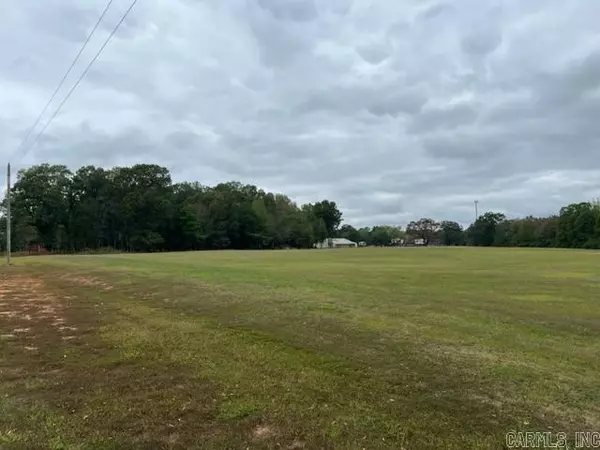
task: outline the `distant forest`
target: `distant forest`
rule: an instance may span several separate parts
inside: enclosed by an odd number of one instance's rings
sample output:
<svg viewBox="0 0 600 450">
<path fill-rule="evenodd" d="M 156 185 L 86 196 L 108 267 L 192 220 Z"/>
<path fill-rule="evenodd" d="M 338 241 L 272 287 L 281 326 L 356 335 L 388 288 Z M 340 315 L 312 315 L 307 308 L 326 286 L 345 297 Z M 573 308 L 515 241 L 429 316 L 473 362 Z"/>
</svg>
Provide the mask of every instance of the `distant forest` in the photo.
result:
<svg viewBox="0 0 600 450">
<path fill-rule="evenodd" d="M 22 251 L 43 249 L 54 252 L 102 251 L 112 249 L 120 251 L 172 251 L 214 249 L 250 249 L 311 248 L 316 243 L 330 237 L 342 237 L 369 245 L 385 246 L 402 244 L 547 247 L 582 248 L 600 248 L 600 205 L 590 201 L 563 207 L 558 215 L 540 218 L 507 219 L 502 213 L 488 212 L 482 215 L 466 231 L 455 221 L 425 218 L 412 222 L 404 229 L 398 226 L 385 225 L 357 229 L 348 224 L 342 225 L 342 214 L 335 202 L 325 199 L 319 202 L 298 205 L 285 195 L 266 192 L 254 186 L 236 182 L 222 183 L 212 187 L 196 183 L 173 183 L 169 171 L 161 166 L 144 164 L 107 170 L 91 166 L 82 167 L 73 174 L 66 166 L 43 164 L 19 172 L 17 180 L 12 189 L 12 251 Z M 0 248 L 5 251 L 6 203 L 4 199 L 0 220 Z"/>
</svg>

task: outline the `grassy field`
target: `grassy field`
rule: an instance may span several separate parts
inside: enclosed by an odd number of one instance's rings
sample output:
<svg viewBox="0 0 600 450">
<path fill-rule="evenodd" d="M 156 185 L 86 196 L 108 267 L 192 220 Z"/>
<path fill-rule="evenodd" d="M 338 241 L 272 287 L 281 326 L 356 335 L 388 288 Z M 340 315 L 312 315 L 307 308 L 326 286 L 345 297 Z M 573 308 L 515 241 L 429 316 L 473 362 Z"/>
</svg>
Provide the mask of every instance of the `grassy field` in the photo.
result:
<svg viewBox="0 0 600 450">
<path fill-rule="evenodd" d="M 425 249 L 362 249 L 305 251 L 238 252 L 19 258 L 0 277 L 0 449 L 184 449 L 501 449 L 508 430 L 569 432 L 600 429 L 600 252 L 504 249 Z"/>
</svg>

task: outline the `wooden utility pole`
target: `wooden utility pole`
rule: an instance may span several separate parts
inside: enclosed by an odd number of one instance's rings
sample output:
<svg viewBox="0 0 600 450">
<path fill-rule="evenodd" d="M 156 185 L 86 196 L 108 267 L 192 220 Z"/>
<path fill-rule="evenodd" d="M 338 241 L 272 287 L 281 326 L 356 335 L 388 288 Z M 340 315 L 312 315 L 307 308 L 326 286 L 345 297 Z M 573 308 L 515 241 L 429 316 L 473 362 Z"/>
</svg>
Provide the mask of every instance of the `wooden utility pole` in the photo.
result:
<svg viewBox="0 0 600 450">
<path fill-rule="evenodd" d="M 11 264 L 11 167 L 9 162 L 7 168 L 7 186 L 6 197 L 7 205 L 6 228 L 6 264 L 9 265 Z"/>
</svg>

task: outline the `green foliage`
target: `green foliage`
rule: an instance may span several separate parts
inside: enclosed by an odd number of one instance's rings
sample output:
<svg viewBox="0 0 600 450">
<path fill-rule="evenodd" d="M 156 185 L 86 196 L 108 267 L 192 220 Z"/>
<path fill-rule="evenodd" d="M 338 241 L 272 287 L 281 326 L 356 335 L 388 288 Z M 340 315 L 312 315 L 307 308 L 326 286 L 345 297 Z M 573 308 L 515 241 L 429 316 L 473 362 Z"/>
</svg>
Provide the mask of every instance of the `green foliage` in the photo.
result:
<svg viewBox="0 0 600 450">
<path fill-rule="evenodd" d="M 369 243 L 372 245 L 381 246 L 385 246 L 393 244 L 396 241 L 403 238 L 405 234 L 400 227 L 396 227 L 387 225 L 382 225 L 380 226 L 376 226 L 371 230 L 370 241 Z"/>
<path fill-rule="evenodd" d="M 572 204 L 560 209 L 559 226 L 557 237 L 558 245 L 566 248 L 573 247 L 575 248 L 584 246 L 586 242 L 595 237 L 598 212 L 597 208 L 589 202 Z"/>
<path fill-rule="evenodd" d="M 468 230 L 469 241 L 471 245 L 480 246 L 491 246 L 498 242 L 497 240 L 496 233 L 498 225 L 505 221 L 505 216 L 500 213 L 487 212 L 478 218 L 474 224 Z"/>
<path fill-rule="evenodd" d="M 13 188 L 13 250 L 20 251 L 39 246 L 52 251 L 87 251 L 108 247 L 128 251 L 159 251 L 172 250 L 281 248 L 285 247 L 308 248 L 318 241 L 335 235 L 343 217 L 335 203 L 327 200 L 299 207 L 285 195 L 264 192 L 254 186 L 231 182 L 209 187 L 194 183 L 173 184 L 168 169 L 155 165 L 141 164 L 130 167 L 119 167 L 109 170 L 88 166 L 71 173 L 66 167 L 43 164 L 20 172 Z"/>
<path fill-rule="evenodd" d="M 342 214 L 337 207 L 336 203 L 326 200 L 316 203 L 312 207 L 312 211 L 315 217 L 323 221 L 328 236 L 334 236 L 342 220 Z"/>
<path fill-rule="evenodd" d="M 358 230 L 352 226 L 347 224 L 344 224 L 340 229 L 338 233 L 338 237 L 345 238 L 357 243 L 361 241 L 361 236 Z"/>
<path fill-rule="evenodd" d="M 481 216 L 467 231 L 469 244 L 477 246 L 535 247 L 554 247 L 600 249 L 600 208 L 591 203 L 585 203 L 572 204 L 561 208 L 559 216 L 554 216 L 538 218 L 529 216 L 525 218 L 507 220 L 503 214 L 489 212 Z"/>
<path fill-rule="evenodd" d="M 450 221 L 443 221 L 440 225 L 440 238 L 442 245 L 453 246 L 463 245 L 465 241 L 463 229 L 461 225 L 456 222 Z"/>
<path fill-rule="evenodd" d="M 555 216 L 544 218 L 527 217 L 523 219 L 504 220 L 496 225 L 494 240 L 494 245 L 501 246 L 536 247 L 552 247 L 556 246 L 556 239 L 558 220 L 559 219 Z"/>
<path fill-rule="evenodd" d="M 338 232 L 338 236 L 341 237 L 346 238 L 354 242 L 363 242 L 367 245 L 382 246 L 386 246 L 393 245 L 405 237 L 405 233 L 400 226 L 382 225 L 376 226 L 372 228 L 364 227 L 358 230 L 349 225 L 343 225 Z"/>
<path fill-rule="evenodd" d="M 440 223 L 430 218 L 423 218 L 417 221 L 410 222 L 407 227 L 407 234 L 414 239 L 422 239 L 425 245 L 429 245 L 433 239 L 435 239 L 437 235 L 440 230 Z"/>
<path fill-rule="evenodd" d="M 68 234 L 69 220 L 69 211 L 70 189 L 72 175 L 66 166 L 43 164 L 19 172 L 18 180 L 13 189 L 13 194 L 18 208 L 13 208 L 16 230 L 21 230 L 28 225 L 34 227 L 37 231 L 36 236 L 26 244 L 41 243 L 47 248 L 51 250 L 60 248 L 65 228 Z M 19 235 L 17 242 L 21 240 Z"/>
<path fill-rule="evenodd" d="M 421 239 L 426 244 L 522 247 L 600 248 L 600 205 L 598 201 L 572 204 L 562 207 L 558 216 L 508 219 L 500 212 L 485 212 L 465 232 L 459 223 L 425 218 L 409 223 L 405 232 L 398 226 L 382 225 L 357 229 L 348 224 L 342 225 L 342 214 L 334 201 L 325 200 L 298 206 L 287 196 L 263 191 L 252 185 L 230 182 L 211 187 L 195 183 L 173 183 L 168 169 L 157 165 L 144 164 L 107 170 L 87 165 L 73 173 L 66 166 L 43 164 L 20 171 L 12 192 L 12 235 L 13 251 L 46 249 L 52 252 L 96 251 L 102 248 L 112 248 L 118 251 L 145 252 L 214 249 L 247 249 L 310 248 L 316 243 L 335 236 L 376 246 L 396 245 L 403 240 Z M 0 249 L 4 251 L 6 202 L 0 204 Z"/>
</svg>

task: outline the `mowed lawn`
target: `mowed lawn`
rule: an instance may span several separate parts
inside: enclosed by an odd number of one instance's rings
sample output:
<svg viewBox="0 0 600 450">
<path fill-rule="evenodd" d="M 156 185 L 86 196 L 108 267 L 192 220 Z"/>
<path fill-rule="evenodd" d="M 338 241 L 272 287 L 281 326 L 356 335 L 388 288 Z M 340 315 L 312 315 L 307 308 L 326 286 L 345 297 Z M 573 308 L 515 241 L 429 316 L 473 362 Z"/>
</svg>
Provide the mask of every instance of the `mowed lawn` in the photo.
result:
<svg viewBox="0 0 600 450">
<path fill-rule="evenodd" d="M 165 448 L 230 449 L 504 449 L 505 433 L 510 430 L 568 432 L 600 429 L 600 252 L 510 249 L 432 248 L 385 249 L 171 253 L 165 254 L 18 258 L 0 279 L 0 449 L 154 449 Z"/>
</svg>

